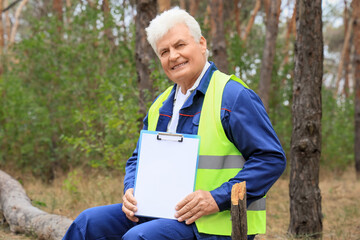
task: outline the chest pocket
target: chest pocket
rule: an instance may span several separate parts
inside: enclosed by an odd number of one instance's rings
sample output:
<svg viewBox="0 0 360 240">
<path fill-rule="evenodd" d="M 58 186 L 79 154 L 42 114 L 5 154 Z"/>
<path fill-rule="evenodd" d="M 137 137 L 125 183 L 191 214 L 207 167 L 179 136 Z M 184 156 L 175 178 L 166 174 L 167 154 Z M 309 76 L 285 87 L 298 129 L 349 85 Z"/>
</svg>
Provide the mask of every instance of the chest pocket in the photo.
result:
<svg viewBox="0 0 360 240">
<path fill-rule="evenodd" d="M 198 114 L 195 114 L 192 120 L 192 124 L 193 126 L 192 131 L 193 129 L 192 134 L 193 134 L 197 135 L 198 133 L 199 124 L 200 120 L 200 113 L 196 113 Z"/>
</svg>

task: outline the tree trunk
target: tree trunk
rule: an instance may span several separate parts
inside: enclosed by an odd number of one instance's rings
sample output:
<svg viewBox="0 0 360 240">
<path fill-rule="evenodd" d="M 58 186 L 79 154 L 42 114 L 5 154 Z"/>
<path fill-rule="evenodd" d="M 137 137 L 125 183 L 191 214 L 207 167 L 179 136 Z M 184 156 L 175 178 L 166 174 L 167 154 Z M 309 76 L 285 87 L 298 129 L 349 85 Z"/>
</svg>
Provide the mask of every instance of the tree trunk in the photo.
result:
<svg viewBox="0 0 360 240">
<path fill-rule="evenodd" d="M 296 13 L 296 4 L 294 7 L 292 16 L 289 22 L 288 23 L 287 30 L 285 38 L 285 45 L 283 51 L 284 58 L 281 64 L 280 69 L 281 69 L 288 63 L 289 59 L 289 47 L 290 37 L 293 32 L 294 32 L 296 25 L 295 27 L 296 17 L 295 19 Z"/>
<path fill-rule="evenodd" d="M 355 142 L 354 146 L 355 150 L 355 164 L 357 179 L 360 180 L 360 147 L 359 149 L 360 143 L 360 1 L 356 0 L 352 0 L 353 15 L 353 19 L 354 43 L 355 50 L 354 63 L 355 73 L 354 77 L 355 81 Z"/>
<path fill-rule="evenodd" d="M 63 13 L 62 6 L 63 8 L 62 0 L 53 0 L 53 9 L 58 18 L 59 22 L 62 22 L 63 20 Z"/>
<path fill-rule="evenodd" d="M 256 0 L 256 2 L 250 18 L 245 31 L 244 36 L 243 34 L 242 39 L 245 43 L 252 27 L 256 16 L 261 6 L 261 2 L 260 0 Z"/>
<path fill-rule="evenodd" d="M 289 192 L 290 198 L 290 218 L 289 233 L 298 236 L 305 235 L 312 238 L 321 238 L 322 232 L 321 193 L 319 187 L 319 165 L 321 153 L 321 119 L 322 115 L 321 100 L 321 93 L 323 70 L 323 49 L 321 0 L 296 0 L 297 8 L 296 20 L 297 34 L 295 46 L 295 65 L 293 89 L 292 121 L 293 125 L 291 144 L 291 166 Z"/>
<path fill-rule="evenodd" d="M 4 46 L 5 46 L 4 35 L 3 20 L 2 16 L 3 4 L 3 0 L 0 0 L 0 56 L 3 52 Z M 1 65 L 0 67 L 1 68 Z M 1 72 L 1 69 L 0 70 Z"/>
<path fill-rule="evenodd" d="M 102 5 L 102 10 L 104 14 L 104 32 L 106 37 L 110 43 L 111 48 L 114 48 L 115 46 L 115 38 L 112 32 L 111 24 L 112 18 L 112 16 L 110 12 L 109 0 L 103 0 Z"/>
<path fill-rule="evenodd" d="M 235 24 L 237 33 L 240 38 L 241 36 L 241 30 L 240 15 L 240 11 L 241 7 L 239 7 L 239 0 L 234 0 L 234 8 Z"/>
<path fill-rule="evenodd" d="M 8 45 L 11 33 L 11 24 L 9 15 L 9 11 L 8 11 L 6 12 L 5 13 L 5 31 L 4 31 L 7 37 L 7 43 L 5 43 L 5 50 L 7 46 Z M 8 0 L 4 0 L 4 6 L 8 6 Z"/>
<path fill-rule="evenodd" d="M 200 0 L 191 0 L 190 3 L 190 12 L 189 10 L 190 16 L 191 14 L 194 18 L 195 17 L 198 10 Z"/>
<path fill-rule="evenodd" d="M 350 59 L 351 49 L 352 43 L 351 45 L 352 40 L 350 38 L 350 42 L 345 54 L 344 59 L 344 82 L 343 93 L 346 97 L 347 99 L 349 96 L 349 84 L 350 66 L 351 64 Z M 349 26 L 352 25 L 352 22 L 349 22 L 349 13 L 346 0 L 344 0 L 344 29 L 345 37 L 349 29 Z"/>
<path fill-rule="evenodd" d="M 211 24 L 212 46 L 213 58 L 214 62 L 220 71 L 227 73 L 228 71 L 228 64 L 226 48 L 226 42 L 224 28 L 223 4 L 222 0 L 211 0 Z"/>
<path fill-rule="evenodd" d="M 156 0 L 137 0 L 137 4 L 136 25 L 136 50 L 135 54 L 136 66 L 138 78 L 138 84 L 140 95 L 140 113 L 144 116 L 146 115 L 147 105 L 149 101 L 153 100 L 153 81 L 151 78 L 151 69 L 150 67 L 151 61 L 156 59 L 157 57 L 155 53 L 148 42 L 146 36 L 145 28 L 149 25 L 150 21 L 156 16 L 157 11 L 157 7 Z"/>
<path fill-rule="evenodd" d="M 159 11 L 160 13 L 170 9 L 171 5 L 171 0 L 158 0 Z"/>
<path fill-rule="evenodd" d="M 94 8 L 95 6 L 94 2 L 91 0 L 87 0 L 88 3 L 91 8 Z"/>
<path fill-rule="evenodd" d="M 265 46 L 263 51 L 262 64 L 260 74 L 259 91 L 259 95 L 262 100 L 267 112 L 269 109 L 269 100 L 271 80 L 274 60 L 276 49 L 276 40 L 278 32 L 278 9 L 281 4 L 281 0 L 273 0 L 270 4 L 268 19 L 267 18 L 266 33 Z"/>
<path fill-rule="evenodd" d="M 57 38 L 61 40 L 62 38 L 63 19 L 63 11 L 62 6 L 63 8 L 62 0 L 53 0 L 52 4 L 53 12 L 57 17 L 58 21 L 56 22 L 57 30 Z"/>
<path fill-rule="evenodd" d="M 347 31 L 345 35 L 343 47 L 340 62 L 338 68 L 336 83 L 336 89 L 335 87 L 334 98 L 339 93 L 339 89 L 340 81 L 341 80 L 343 75 L 343 71 L 344 63 L 346 59 L 346 56 L 347 52 L 350 52 L 350 39 L 352 31 L 352 25 L 351 23 L 348 30 L 347 28 Z M 350 19 L 350 23 L 351 22 L 354 20 Z M 345 68 L 347 67 L 345 64 Z"/>
<path fill-rule="evenodd" d="M 9 41 L 9 45 L 13 44 L 15 40 L 15 37 L 17 30 L 19 22 L 20 15 L 23 7 L 25 6 L 28 1 L 29 0 L 23 0 L 20 4 L 16 10 L 15 15 L 15 21 L 14 25 L 11 30 L 11 33 Z"/>
<path fill-rule="evenodd" d="M 186 10 L 186 1 L 184 0 L 179 0 L 180 8 Z"/>
<path fill-rule="evenodd" d="M 72 220 L 62 216 L 47 213 L 31 205 L 31 201 L 26 194 L 20 183 L 4 172 L 0 170 L 0 214 L 3 215 L 6 221 L 9 225 L 12 232 L 16 233 L 35 234 L 38 239 L 49 240 L 60 240 L 64 235 L 71 224 Z"/>
<path fill-rule="evenodd" d="M 267 22 L 267 17 L 269 16 L 270 10 L 270 0 L 263 0 L 264 9 L 266 18 L 265 22 L 266 20 Z"/>
</svg>

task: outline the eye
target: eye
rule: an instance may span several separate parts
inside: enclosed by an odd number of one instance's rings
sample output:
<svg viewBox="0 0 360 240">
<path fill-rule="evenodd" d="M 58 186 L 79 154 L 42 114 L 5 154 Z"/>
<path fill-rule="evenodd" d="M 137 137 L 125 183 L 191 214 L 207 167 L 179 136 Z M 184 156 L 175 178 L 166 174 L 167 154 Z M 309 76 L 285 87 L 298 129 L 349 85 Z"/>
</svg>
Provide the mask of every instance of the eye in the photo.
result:
<svg viewBox="0 0 360 240">
<path fill-rule="evenodd" d="M 160 56 L 162 57 L 166 56 L 166 55 L 168 52 L 168 50 L 164 50 L 160 52 Z"/>
</svg>

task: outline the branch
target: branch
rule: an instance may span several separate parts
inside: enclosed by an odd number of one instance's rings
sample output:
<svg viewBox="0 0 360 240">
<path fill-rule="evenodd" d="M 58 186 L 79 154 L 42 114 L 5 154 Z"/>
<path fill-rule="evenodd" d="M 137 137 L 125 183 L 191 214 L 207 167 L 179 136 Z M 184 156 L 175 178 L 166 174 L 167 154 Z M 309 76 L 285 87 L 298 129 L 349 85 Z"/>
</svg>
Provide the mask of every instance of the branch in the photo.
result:
<svg viewBox="0 0 360 240">
<path fill-rule="evenodd" d="M 249 21 L 247 26 L 246 29 L 244 36 L 242 38 L 243 41 L 246 42 L 246 40 L 249 34 L 254 22 L 256 16 L 261 6 L 261 4 L 260 0 L 256 0 L 256 2 Z"/>
<path fill-rule="evenodd" d="M 73 221 L 63 216 L 53 214 L 49 214 L 31 205 L 31 200 L 30 200 L 20 183 L 4 172 L 0 170 L 0 211 L 3 215 L 9 225 L 12 232 L 19 233 L 36 234 L 39 239 L 56 240 L 60 240 L 64 236 L 66 231 Z"/>
<path fill-rule="evenodd" d="M 22 1 L 23 0 L 16 0 L 7 7 L 2 10 L 1 13 L 5 12 L 15 6 L 18 2 Z"/>
<path fill-rule="evenodd" d="M 346 54 L 347 50 L 349 47 L 350 39 L 352 31 L 352 25 L 353 27 L 352 21 L 353 23 L 353 18 L 350 18 L 349 23 L 350 21 L 349 27 L 347 30 L 346 34 L 345 32 L 345 37 L 342 52 L 341 57 L 338 68 L 337 76 L 336 81 L 336 85 L 334 95 L 334 97 L 336 97 L 339 89 L 340 81 L 342 79 L 343 73 L 344 61 Z"/>
<path fill-rule="evenodd" d="M 19 6 L 16 10 L 15 17 L 15 22 L 13 28 L 12 28 L 10 37 L 9 41 L 9 45 L 10 45 L 15 41 L 15 37 L 19 22 L 19 19 L 22 8 L 25 6 L 28 1 L 29 0 L 24 0 Z"/>
</svg>

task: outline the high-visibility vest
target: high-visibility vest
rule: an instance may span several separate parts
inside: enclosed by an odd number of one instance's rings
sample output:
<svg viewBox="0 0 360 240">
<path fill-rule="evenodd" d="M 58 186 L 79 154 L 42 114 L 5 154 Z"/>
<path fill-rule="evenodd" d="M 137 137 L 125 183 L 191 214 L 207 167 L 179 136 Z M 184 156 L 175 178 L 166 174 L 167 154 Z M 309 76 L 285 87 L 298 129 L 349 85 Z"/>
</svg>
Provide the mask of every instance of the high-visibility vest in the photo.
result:
<svg viewBox="0 0 360 240">
<path fill-rule="evenodd" d="M 198 131 L 200 138 L 199 160 L 196 178 L 195 190 L 200 190 L 210 191 L 220 187 L 223 183 L 236 176 L 243 167 L 245 160 L 242 155 L 232 142 L 228 141 L 221 122 L 221 107 L 223 91 L 227 82 L 231 79 L 241 83 L 244 87 L 248 88 L 246 84 L 234 75 L 229 76 L 217 70 L 213 74 L 206 92 L 201 112 Z M 224 211 L 202 217 L 195 222 L 198 230 L 201 233 L 230 236 L 232 227 L 231 220 L 231 215 L 229 210 Z M 248 235 L 260 234 L 264 234 L 266 230 L 266 220 L 265 197 L 251 203 L 247 209 L 247 217 Z M 152 105 L 149 110 L 148 117 L 148 130 L 155 132 L 159 116 L 159 109 L 170 94 L 172 87 L 169 87 Z"/>
</svg>

